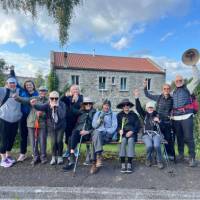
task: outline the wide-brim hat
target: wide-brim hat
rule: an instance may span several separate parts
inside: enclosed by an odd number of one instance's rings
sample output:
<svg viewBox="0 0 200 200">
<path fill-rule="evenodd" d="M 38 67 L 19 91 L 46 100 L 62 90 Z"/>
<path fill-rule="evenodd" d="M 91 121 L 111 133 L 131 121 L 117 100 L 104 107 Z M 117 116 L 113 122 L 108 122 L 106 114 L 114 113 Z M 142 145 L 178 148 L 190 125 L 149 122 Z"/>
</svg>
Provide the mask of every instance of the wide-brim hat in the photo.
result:
<svg viewBox="0 0 200 200">
<path fill-rule="evenodd" d="M 94 101 L 89 97 L 84 97 L 83 100 L 82 104 L 84 104 L 89 103 L 94 104 Z"/>
<path fill-rule="evenodd" d="M 122 100 L 117 106 L 118 109 L 122 109 L 125 105 L 128 105 L 130 108 L 134 106 L 135 105 L 131 102 L 130 102 L 128 98 L 126 98 Z"/>
</svg>

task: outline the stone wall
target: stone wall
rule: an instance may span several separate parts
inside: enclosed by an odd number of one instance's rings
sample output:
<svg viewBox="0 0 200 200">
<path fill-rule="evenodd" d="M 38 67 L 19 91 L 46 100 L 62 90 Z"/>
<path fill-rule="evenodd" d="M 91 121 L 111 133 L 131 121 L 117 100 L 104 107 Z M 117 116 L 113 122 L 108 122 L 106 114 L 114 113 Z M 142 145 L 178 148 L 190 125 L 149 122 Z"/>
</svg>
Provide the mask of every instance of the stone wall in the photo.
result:
<svg viewBox="0 0 200 200">
<path fill-rule="evenodd" d="M 59 79 L 59 87 L 61 91 L 66 84 L 67 83 L 71 84 L 71 75 L 79 75 L 79 82 L 80 88 L 84 96 L 89 96 L 93 98 L 97 104 L 101 103 L 103 99 L 107 98 L 111 100 L 113 109 L 115 109 L 116 105 L 124 98 L 129 98 L 134 103 L 134 98 L 132 94 L 134 89 L 138 88 L 140 91 L 142 104 L 143 103 L 149 100 L 144 97 L 143 88 L 143 81 L 147 78 L 151 78 L 151 90 L 155 93 L 161 93 L 161 89 L 162 85 L 165 81 L 165 74 L 142 73 L 126 72 L 99 71 L 91 70 L 82 70 L 62 69 L 55 69 Z M 99 76 L 106 76 L 106 91 L 99 90 Z M 120 77 L 127 77 L 127 91 L 120 91 Z M 112 85 L 112 77 L 115 77 L 115 83 L 116 84 Z"/>
</svg>

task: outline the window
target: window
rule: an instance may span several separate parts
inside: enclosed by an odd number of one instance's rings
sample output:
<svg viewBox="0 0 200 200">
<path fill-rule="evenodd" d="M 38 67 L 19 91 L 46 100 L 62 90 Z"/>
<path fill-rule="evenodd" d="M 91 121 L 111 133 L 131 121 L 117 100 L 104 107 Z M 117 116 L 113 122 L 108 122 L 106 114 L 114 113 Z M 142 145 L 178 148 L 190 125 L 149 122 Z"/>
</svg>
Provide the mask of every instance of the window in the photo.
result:
<svg viewBox="0 0 200 200">
<path fill-rule="evenodd" d="M 106 77 L 99 77 L 99 89 L 101 90 L 105 90 L 106 88 Z"/>
<path fill-rule="evenodd" d="M 71 78 L 71 84 L 74 84 L 79 85 L 79 76 L 77 75 L 72 75 Z"/>
<path fill-rule="evenodd" d="M 115 77 L 112 77 L 112 85 L 115 85 Z"/>
<path fill-rule="evenodd" d="M 122 76 L 120 83 L 120 90 L 123 91 L 127 91 L 127 78 L 123 77 Z"/>
<path fill-rule="evenodd" d="M 147 90 L 151 90 L 151 78 L 146 78 L 147 82 Z"/>
</svg>

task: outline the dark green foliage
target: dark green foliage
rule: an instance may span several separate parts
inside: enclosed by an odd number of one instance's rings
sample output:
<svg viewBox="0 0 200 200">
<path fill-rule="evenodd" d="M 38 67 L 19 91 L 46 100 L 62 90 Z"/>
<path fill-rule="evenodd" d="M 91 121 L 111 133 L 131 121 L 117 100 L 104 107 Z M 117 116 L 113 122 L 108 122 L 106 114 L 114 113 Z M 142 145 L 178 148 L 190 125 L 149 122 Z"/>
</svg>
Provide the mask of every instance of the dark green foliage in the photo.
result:
<svg viewBox="0 0 200 200">
<path fill-rule="evenodd" d="M 3 73 L 3 69 L 5 68 L 6 63 L 4 59 L 0 59 L 0 87 L 4 86 L 5 84 L 5 78 Z"/>
<path fill-rule="evenodd" d="M 34 82 L 35 82 L 36 89 L 37 88 L 41 87 L 39 86 L 44 86 L 45 82 L 45 79 L 44 79 L 41 71 L 38 71 L 36 75 L 36 78 Z"/>
<path fill-rule="evenodd" d="M 80 0 L 1 0 L 0 3 L 1 7 L 8 12 L 15 10 L 26 13 L 31 13 L 31 14 L 33 18 L 37 17 L 37 6 L 46 8 L 48 11 L 49 15 L 53 18 L 54 22 L 58 24 L 59 30 L 59 38 L 61 46 L 63 46 L 67 43 L 68 37 L 68 30 L 70 25 L 70 21 L 72 16 L 74 6 L 78 5 L 80 2 Z"/>
<path fill-rule="evenodd" d="M 59 83 L 58 77 L 57 76 L 55 70 L 51 69 L 50 74 L 48 76 L 48 88 L 49 92 L 53 91 L 54 90 L 58 91 Z"/>
</svg>

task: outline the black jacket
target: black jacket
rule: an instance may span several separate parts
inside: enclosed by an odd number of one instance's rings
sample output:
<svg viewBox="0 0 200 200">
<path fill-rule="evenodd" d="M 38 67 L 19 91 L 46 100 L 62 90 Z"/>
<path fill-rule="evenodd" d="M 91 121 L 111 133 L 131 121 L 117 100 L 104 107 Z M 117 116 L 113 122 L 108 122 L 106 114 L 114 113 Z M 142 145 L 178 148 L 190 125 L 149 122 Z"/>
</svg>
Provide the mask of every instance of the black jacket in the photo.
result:
<svg viewBox="0 0 200 200">
<path fill-rule="evenodd" d="M 120 136 L 119 132 L 122 128 L 122 122 L 124 118 L 125 120 L 125 121 L 123 129 L 124 133 L 123 137 L 125 137 L 125 133 L 129 132 L 127 131 L 132 131 L 133 133 L 132 137 L 134 137 L 134 140 L 137 141 L 137 133 L 139 132 L 140 126 L 140 122 L 138 117 L 136 113 L 132 111 L 131 111 L 127 114 L 123 112 L 125 111 L 120 111 L 122 112 L 118 113 L 117 118 L 118 123 L 117 134 L 118 132 L 117 137 L 119 140 Z"/>
</svg>

